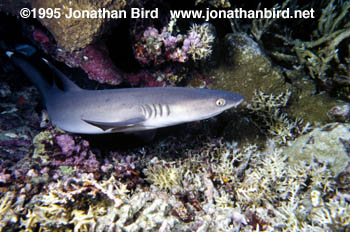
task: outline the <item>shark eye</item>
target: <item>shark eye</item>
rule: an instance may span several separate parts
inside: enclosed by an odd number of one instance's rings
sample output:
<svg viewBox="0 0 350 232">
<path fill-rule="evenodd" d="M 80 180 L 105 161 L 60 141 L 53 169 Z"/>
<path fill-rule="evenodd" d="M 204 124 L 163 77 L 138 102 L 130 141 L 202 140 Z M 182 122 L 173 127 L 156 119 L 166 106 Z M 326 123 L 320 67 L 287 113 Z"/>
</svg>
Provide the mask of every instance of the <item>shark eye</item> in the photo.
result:
<svg viewBox="0 0 350 232">
<path fill-rule="evenodd" d="M 216 105 L 220 107 L 225 105 L 226 103 L 225 99 L 221 98 L 220 98 L 216 100 Z"/>
</svg>

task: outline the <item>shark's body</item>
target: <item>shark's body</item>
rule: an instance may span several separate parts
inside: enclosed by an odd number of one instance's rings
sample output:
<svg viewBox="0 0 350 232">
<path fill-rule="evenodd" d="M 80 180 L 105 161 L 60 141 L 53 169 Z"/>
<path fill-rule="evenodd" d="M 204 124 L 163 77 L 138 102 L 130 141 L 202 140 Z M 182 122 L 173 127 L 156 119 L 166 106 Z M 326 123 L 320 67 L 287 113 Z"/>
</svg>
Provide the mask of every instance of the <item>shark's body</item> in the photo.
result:
<svg viewBox="0 0 350 232">
<path fill-rule="evenodd" d="M 53 124 L 66 131 L 74 133 L 89 134 L 97 134 L 119 132 L 136 132 L 174 125 L 187 122 L 205 119 L 216 115 L 228 109 L 236 106 L 243 101 L 243 97 L 238 94 L 223 91 L 193 88 L 171 87 L 135 88 L 104 90 L 85 90 L 80 88 L 68 79 L 66 76 L 45 60 L 44 60 L 50 68 L 54 70 L 64 87 L 59 89 L 56 84 L 49 84 L 42 76 L 40 72 L 36 69 L 21 55 L 8 52 L 7 54 L 10 58 L 31 80 L 38 88 L 42 95 L 49 115 Z"/>
</svg>

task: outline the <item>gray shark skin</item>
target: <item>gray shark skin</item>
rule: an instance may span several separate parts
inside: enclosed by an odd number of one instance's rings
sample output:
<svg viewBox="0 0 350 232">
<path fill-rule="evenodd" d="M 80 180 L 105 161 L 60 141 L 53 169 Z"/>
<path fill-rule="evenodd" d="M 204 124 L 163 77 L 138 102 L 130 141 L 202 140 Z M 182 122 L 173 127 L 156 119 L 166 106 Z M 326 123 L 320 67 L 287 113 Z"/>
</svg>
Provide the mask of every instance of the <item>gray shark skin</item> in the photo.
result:
<svg viewBox="0 0 350 232">
<path fill-rule="evenodd" d="M 56 74 L 64 87 L 63 89 L 58 88 L 55 84 L 49 84 L 41 74 L 27 60 L 27 59 L 19 54 L 8 52 L 7 53 L 10 58 L 25 74 L 36 86 L 44 99 L 45 106 L 53 124 L 65 131 L 73 133 L 86 134 L 98 134 L 120 132 L 135 132 L 154 129 L 188 122 L 206 119 L 212 117 L 240 104 L 244 99 L 241 95 L 224 91 L 194 88 L 170 87 L 136 88 L 105 90 L 84 90 L 77 86 L 55 67 L 43 58 L 46 63 Z"/>
</svg>

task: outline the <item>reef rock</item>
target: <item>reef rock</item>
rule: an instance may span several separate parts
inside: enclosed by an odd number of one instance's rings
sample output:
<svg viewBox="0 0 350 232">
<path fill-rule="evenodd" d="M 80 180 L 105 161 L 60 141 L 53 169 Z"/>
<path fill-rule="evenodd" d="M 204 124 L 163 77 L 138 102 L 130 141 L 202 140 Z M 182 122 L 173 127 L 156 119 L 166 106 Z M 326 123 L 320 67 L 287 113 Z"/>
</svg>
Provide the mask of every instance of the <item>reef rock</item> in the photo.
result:
<svg viewBox="0 0 350 232">
<path fill-rule="evenodd" d="M 330 111 L 336 106 L 340 105 L 336 98 L 332 98 L 328 93 L 324 92 L 317 94 L 316 93 L 315 85 L 312 80 L 309 80 L 304 78 L 300 78 L 300 79 L 293 81 L 293 87 L 295 87 L 295 91 L 294 91 L 291 99 L 291 103 L 288 109 L 288 115 L 292 118 L 301 118 L 308 122 L 319 123 L 324 124 L 336 121 L 340 122 L 342 121 L 337 119 L 342 116 L 340 115 L 336 116 L 336 115 L 331 116 Z M 336 114 L 335 110 L 332 112 Z"/>
<path fill-rule="evenodd" d="M 0 4 L 0 8 L 6 12 L 11 14 L 18 15 L 21 8 L 30 6 L 33 8 L 58 9 L 61 14 L 61 17 L 55 18 L 46 17 L 42 18 L 37 17 L 43 25 L 50 31 L 61 48 L 68 51 L 76 50 L 85 47 L 93 42 L 109 28 L 107 22 L 111 20 L 106 17 L 85 18 L 81 17 L 77 18 L 66 18 L 65 15 L 69 15 L 69 9 L 81 11 L 86 10 L 96 10 L 105 8 L 105 9 L 110 11 L 115 10 L 120 10 L 126 6 L 126 0 L 118 0 L 114 1 L 110 0 L 106 1 L 100 0 L 95 1 L 91 0 L 74 1 L 70 0 L 59 0 L 61 1 L 51 0 L 44 1 L 38 0 L 29 0 L 13 1 L 5 0 L 4 5 Z"/>
<path fill-rule="evenodd" d="M 313 160 L 321 162 L 326 162 L 329 164 L 330 168 L 335 175 L 336 176 L 342 172 L 349 165 L 350 157 L 350 124 L 342 123 L 331 123 L 320 127 L 316 128 L 311 132 L 298 138 L 290 147 L 288 147 L 283 151 L 288 155 L 290 164 L 296 164 L 301 161 L 305 161 L 309 163 Z"/>
<path fill-rule="evenodd" d="M 210 87 L 216 89 L 220 89 L 234 92 L 238 92 L 242 94 L 248 102 L 251 100 L 256 90 L 260 90 L 267 94 L 284 92 L 289 87 L 284 83 L 284 79 L 281 75 L 278 69 L 273 67 L 271 62 L 267 56 L 263 52 L 257 43 L 245 33 L 232 33 L 225 36 L 225 46 L 224 50 L 227 51 L 224 57 L 226 63 L 217 69 L 212 71 L 211 75 L 213 76 L 213 82 Z"/>
<path fill-rule="evenodd" d="M 53 35 L 60 46 L 66 50 L 74 50 L 85 47 L 90 44 L 106 30 L 105 23 L 110 19 L 101 17 L 91 18 L 79 18 L 73 19 L 71 18 L 61 17 L 57 19 L 52 19 L 44 18 L 40 20 Z M 104 1 L 100 0 L 96 1 L 92 0 L 75 1 L 67 0 L 58 1 L 52 0 L 45 1 L 37 0 L 32 0 L 32 8 L 60 8 L 63 16 L 63 14 L 68 14 L 69 8 L 80 11 L 85 10 L 96 10 L 104 8 L 107 10 L 119 10 L 126 6 L 125 0 L 110 1 L 112 0 Z"/>
</svg>

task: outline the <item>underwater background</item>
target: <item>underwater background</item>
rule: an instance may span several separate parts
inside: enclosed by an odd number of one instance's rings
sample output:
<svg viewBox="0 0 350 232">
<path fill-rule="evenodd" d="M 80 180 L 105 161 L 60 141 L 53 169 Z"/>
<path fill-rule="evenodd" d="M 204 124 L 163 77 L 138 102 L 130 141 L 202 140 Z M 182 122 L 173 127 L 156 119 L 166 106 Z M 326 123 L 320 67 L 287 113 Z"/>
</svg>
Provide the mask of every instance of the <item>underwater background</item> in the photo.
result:
<svg viewBox="0 0 350 232">
<path fill-rule="evenodd" d="M 46 0 L 0 0 L 0 231 L 283 231 L 350 231 L 350 12 L 350 0 L 281 1 L 201 0 L 183 2 L 155 0 Z M 51 124 L 38 90 L 8 58 L 4 52 L 21 44 L 28 44 L 36 48 L 37 54 L 50 60 L 65 74 L 82 88 L 91 90 L 119 88 L 180 86 L 224 90 L 242 94 L 246 101 L 238 107 L 210 119 L 159 129 L 154 139 L 125 134 L 79 135 L 65 132 Z M 171 18 L 169 12 L 173 10 L 227 12 L 242 8 L 247 11 L 270 10 L 313 12 L 314 17 L 294 18 L 215 18 L 215 12 L 212 18 Z M 106 17 L 79 18 L 53 17 L 54 13 L 45 9 L 56 9 L 61 12 L 105 9 L 111 12 L 129 12 L 133 9 L 157 10 L 157 14 L 113 19 Z M 27 18 L 22 15 L 23 9 L 29 9 L 31 15 Z"/>
</svg>

